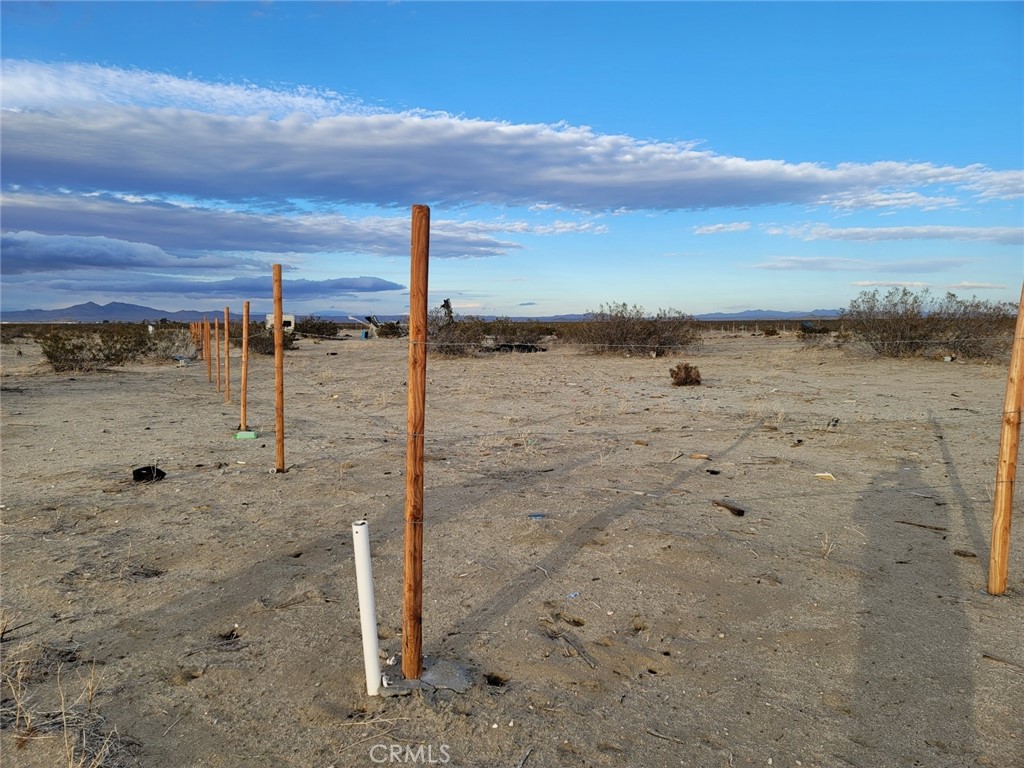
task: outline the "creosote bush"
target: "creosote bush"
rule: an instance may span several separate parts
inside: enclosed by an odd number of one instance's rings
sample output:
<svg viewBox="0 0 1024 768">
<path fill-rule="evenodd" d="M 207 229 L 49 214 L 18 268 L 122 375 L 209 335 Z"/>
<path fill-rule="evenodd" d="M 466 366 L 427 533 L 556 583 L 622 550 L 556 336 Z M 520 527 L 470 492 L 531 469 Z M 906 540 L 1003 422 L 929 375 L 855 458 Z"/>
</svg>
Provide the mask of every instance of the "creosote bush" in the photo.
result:
<svg viewBox="0 0 1024 768">
<path fill-rule="evenodd" d="M 294 331 L 307 336 L 325 337 L 332 338 L 336 336 L 340 327 L 337 322 L 317 317 L 313 315 L 296 320 Z"/>
<path fill-rule="evenodd" d="M 627 357 L 638 356 L 658 357 L 670 352 L 680 351 L 699 344 L 701 340 L 699 323 L 691 316 L 671 309 L 658 311 L 655 316 L 648 316 L 642 307 L 635 305 L 631 307 L 624 303 L 610 303 L 588 313 L 586 319 L 576 324 L 570 332 L 572 341 L 582 344 L 595 354 L 620 354 Z"/>
<path fill-rule="evenodd" d="M 475 354 L 483 344 L 486 333 L 486 323 L 482 319 L 472 316 L 463 317 L 456 313 L 449 317 L 441 308 L 433 308 L 427 314 L 427 329 L 430 353 L 443 356 L 465 356 Z"/>
<path fill-rule="evenodd" d="M 698 368 L 688 363 L 681 362 L 670 370 L 673 386 L 693 386 L 701 384 L 701 376 Z"/>
<path fill-rule="evenodd" d="M 251 322 L 249 330 L 248 348 L 250 353 L 270 355 L 275 354 L 274 331 L 261 322 Z M 295 341 L 293 333 L 285 332 L 283 336 L 283 350 L 295 349 Z"/>
<path fill-rule="evenodd" d="M 855 340 L 866 343 L 879 356 L 902 358 L 925 355 L 948 355 L 965 358 L 994 358 L 1006 353 L 1011 343 L 1017 308 L 1008 303 L 995 303 L 974 298 L 966 301 L 949 292 L 941 299 L 933 297 L 927 289 L 916 294 L 905 288 L 892 288 L 882 297 L 877 290 L 861 292 L 840 315 L 843 330 Z"/>
<path fill-rule="evenodd" d="M 79 371 L 91 371 L 124 364 L 141 359 L 152 349 L 153 341 L 146 324 L 132 324 L 112 323 L 97 326 L 77 328 L 69 327 L 51 330 L 38 338 L 43 355 L 56 372 Z"/>
<path fill-rule="evenodd" d="M 400 321 L 382 322 L 376 329 L 375 333 L 378 338 L 400 338 L 408 335 L 407 326 L 407 322 L 404 326 Z"/>
</svg>

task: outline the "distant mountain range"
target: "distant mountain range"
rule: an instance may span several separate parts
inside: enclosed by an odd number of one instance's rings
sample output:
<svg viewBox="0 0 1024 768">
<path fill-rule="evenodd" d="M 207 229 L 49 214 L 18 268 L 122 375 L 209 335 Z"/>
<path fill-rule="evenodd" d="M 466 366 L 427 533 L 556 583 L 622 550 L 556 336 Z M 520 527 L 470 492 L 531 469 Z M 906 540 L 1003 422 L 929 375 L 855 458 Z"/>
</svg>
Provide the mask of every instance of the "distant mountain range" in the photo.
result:
<svg viewBox="0 0 1024 768">
<path fill-rule="evenodd" d="M 202 311 L 170 311 L 121 302 L 112 302 L 102 306 L 92 301 L 60 309 L 47 310 L 35 309 L 12 311 L 0 311 L 0 321 L 15 323 L 82 323 L 162 321 L 189 322 L 202 320 L 204 316 L 209 318 L 222 317 L 223 310 Z M 804 312 L 789 312 L 757 309 L 730 313 L 718 312 L 695 315 L 698 320 L 713 322 L 778 320 L 826 319 L 838 316 L 840 310 L 820 309 Z M 586 314 L 562 314 L 564 315 L 512 317 L 513 320 L 537 320 L 547 322 L 570 322 L 584 319 Z M 314 313 L 318 317 L 331 320 L 346 321 L 349 315 Z M 398 320 L 401 316 L 379 315 L 381 321 Z M 259 318 L 263 313 L 254 313 L 252 318 Z M 240 319 L 240 315 L 232 315 L 232 319 Z M 484 319 L 494 319 L 491 315 Z"/>
</svg>

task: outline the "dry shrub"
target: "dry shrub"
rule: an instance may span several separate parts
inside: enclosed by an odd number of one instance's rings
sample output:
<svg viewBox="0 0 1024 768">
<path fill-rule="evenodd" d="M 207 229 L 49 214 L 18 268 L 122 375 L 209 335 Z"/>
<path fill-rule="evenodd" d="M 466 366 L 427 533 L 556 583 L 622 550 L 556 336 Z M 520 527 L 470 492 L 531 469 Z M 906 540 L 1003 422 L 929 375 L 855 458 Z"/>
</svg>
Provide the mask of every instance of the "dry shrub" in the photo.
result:
<svg viewBox="0 0 1024 768">
<path fill-rule="evenodd" d="M 672 310 L 659 310 L 655 316 L 647 316 L 642 306 L 611 303 L 588 313 L 586 319 L 576 324 L 570 331 L 571 340 L 581 344 L 594 354 L 620 354 L 627 357 L 638 356 L 658 357 L 673 351 L 678 351 L 699 344 L 701 339 L 699 323 L 691 316 Z"/>
<path fill-rule="evenodd" d="M 480 318 L 455 314 L 450 317 L 442 309 L 436 308 L 428 311 L 427 326 L 430 353 L 445 356 L 466 356 L 476 354 L 484 343 L 488 324 Z"/>
<path fill-rule="evenodd" d="M 399 321 L 392 321 L 388 322 L 382 322 L 375 330 L 375 335 L 379 338 L 400 338 L 408 335 L 407 324 L 405 325 Z"/>
<path fill-rule="evenodd" d="M 500 317 L 486 324 L 487 333 L 492 337 L 494 344 L 536 344 L 545 336 L 550 334 L 550 329 L 533 320 L 529 321 L 515 321 L 507 317 Z"/>
<path fill-rule="evenodd" d="M 294 327 L 294 331 L 307 336 L 311 336 L 331 338 L 336 337 L 340 327 L 337 322 L 321 318 L 312 315 L 297 320 Z"/>
<path fill-rule="evenodd" d="M 152 343 L 147 356 L 160 360 L 168 360 L 178 356 L 195 358 L 198 353 L 194 338 L 189 330 L 180 328 L 158 328 L 152 336 Z"/>
<path fill-rule="evenodd" d="M 55 372 L 80 371 L 91 371 L 132 362 L 141 358 L 151 351 L 153 342 L 146 324 L 130 324 L 113 323 L 93 327 L 77 328 L 65 328 L 49 331 L 38 339 L 44 356 Z"/>
<path fill-rule="evenodd" d="M 853 338 L 866 344 L 878 355 L 897 358 L 946 354 L 967 358 L 990 358 L 1005 354 L 1011 343 L 1016 310 L 1012 304 L 983 301 L 976 298 L 964 300 L 951 293 L 939 300 L 926 290 L 916 294 L 905 288 L 892 288 L 882 297 L 878 291 L 863 292 L 839 315 L 844 329 Z"/>
<path fill-rule="evenodd" d="M 681 362 L 669 370 L 672 380 L 673 386 L 693 386 L 701 384 L 701 376 L 698 368 L 688 363 Z"/>
<path fill-rule="evenodd" d="M 270 355 L 275 354 L 274 331 L 266 327 L 265 323 L 255 322 L 250 323 L 248 345 L 250 353 Z M 295 340 L 292 333 L 287 332 L 283 334 L 283 350 L 295 349 Z"/>
</svg>

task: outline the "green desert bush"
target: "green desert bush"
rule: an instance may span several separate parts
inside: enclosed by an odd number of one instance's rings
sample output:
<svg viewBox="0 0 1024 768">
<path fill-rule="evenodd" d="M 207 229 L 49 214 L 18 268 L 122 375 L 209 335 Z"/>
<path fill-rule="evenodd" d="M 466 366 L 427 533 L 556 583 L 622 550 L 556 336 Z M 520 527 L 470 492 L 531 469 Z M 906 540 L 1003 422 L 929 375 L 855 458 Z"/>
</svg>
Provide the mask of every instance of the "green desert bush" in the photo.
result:
<svg viewBox="0 0 1024 768">
<path fill-rule="evenodd" d="M 586 319 L 576 324 L 571 331 L 571 340 L 582 345 L 594 354 L 620 354 L 626 356 L 643 356 L 658 357 L 670 352 L 676 352 L 699 344 L 701 340 L 700 325 L 693 317 L 671 309 L 658 311 L 655 316 L 648 316 L 642 307 L 635 305 L 631 307 L 625 303 L 610 303 L 587 313 Z"/>
<path fill-rule="evenodd" d="M 905 288 L 892 288 L 883 297 L 878 290 L 861 292 L 840 315 L 843 330 L 854 340 L 865 343 L 879 356 L 902 358 L 925 355 L 948 355 L 966 358 L 993 358 L 1005 353 L 1011 344 L 1016 311 L 1012 304 L 983 301 L 976 298 L 964 300 L 949 292 L 939 300 L 926 289 L 917 294 Z"/>
<path fill-rule="evenodd" d="M 90 371 L 129 363 L 144 357 L 152 348 L 152 338 L 146 324 L 132 324 L 112 323 L 93 327 L 80 328 L 66 327 L 52 330 L 40 336 L 38 340 L 44 357 L 56 372 L 76 371 Z"/>
</svg>

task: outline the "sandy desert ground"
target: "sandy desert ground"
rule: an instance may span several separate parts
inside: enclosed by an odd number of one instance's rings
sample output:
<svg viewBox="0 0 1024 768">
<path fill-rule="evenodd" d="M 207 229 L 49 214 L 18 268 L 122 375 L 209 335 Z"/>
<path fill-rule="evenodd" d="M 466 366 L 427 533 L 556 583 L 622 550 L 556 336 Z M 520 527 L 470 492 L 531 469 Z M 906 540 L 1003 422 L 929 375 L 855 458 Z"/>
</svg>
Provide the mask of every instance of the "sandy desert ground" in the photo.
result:
<svg viewBox="0 0 1024 768">
<path fill-rule="evenodd" d="M 248 423 L 261 437 L 239 441 L 237 391 L 228 405 L 208 381 L 204 365 L 140 365 L 90 374 L 53 374 L 29 339 L 2 346 L 2 563 L 4 684 L 0 742 L 4 766 L 68 766 L 67 750 L 107 750 L 102 764 L 168 768 L 303 767 L 423 764 L 524 768 L 563 766 L 802 766 L 874 768 L 1024 765 L 1024 525 L 1017 502 L 1007 596 L 984 593 L 1006 365 L 883 360 L 834 349 L 806 349 L 797 338 L 714 334 L 685 358 L 597 358 L 556 344 L 543 353 L 428 360 L 423 640 L 428 670 L 459 663 L 473 676 L 468 692 L 429 688 L 405 696 L 367 697 L 364 686 L 351 533 L 353 520 L 369 519 L 381 645 L 388 661 L 400 653 L 407 345 L 403 340 L 304 341 L 286 357 L 286 473 L 274 475 L 273 361 L 267 356 L 252 360 Z M 682 359 L 699 366 L 704 385 L 674 388 L 667 370 Z M 160 483 L 135 483 L 132 468 L 155 463 L 168 474 Z M 743 517 L 711 503 L 716 498 L 743 508 Z"/>
</svg>

